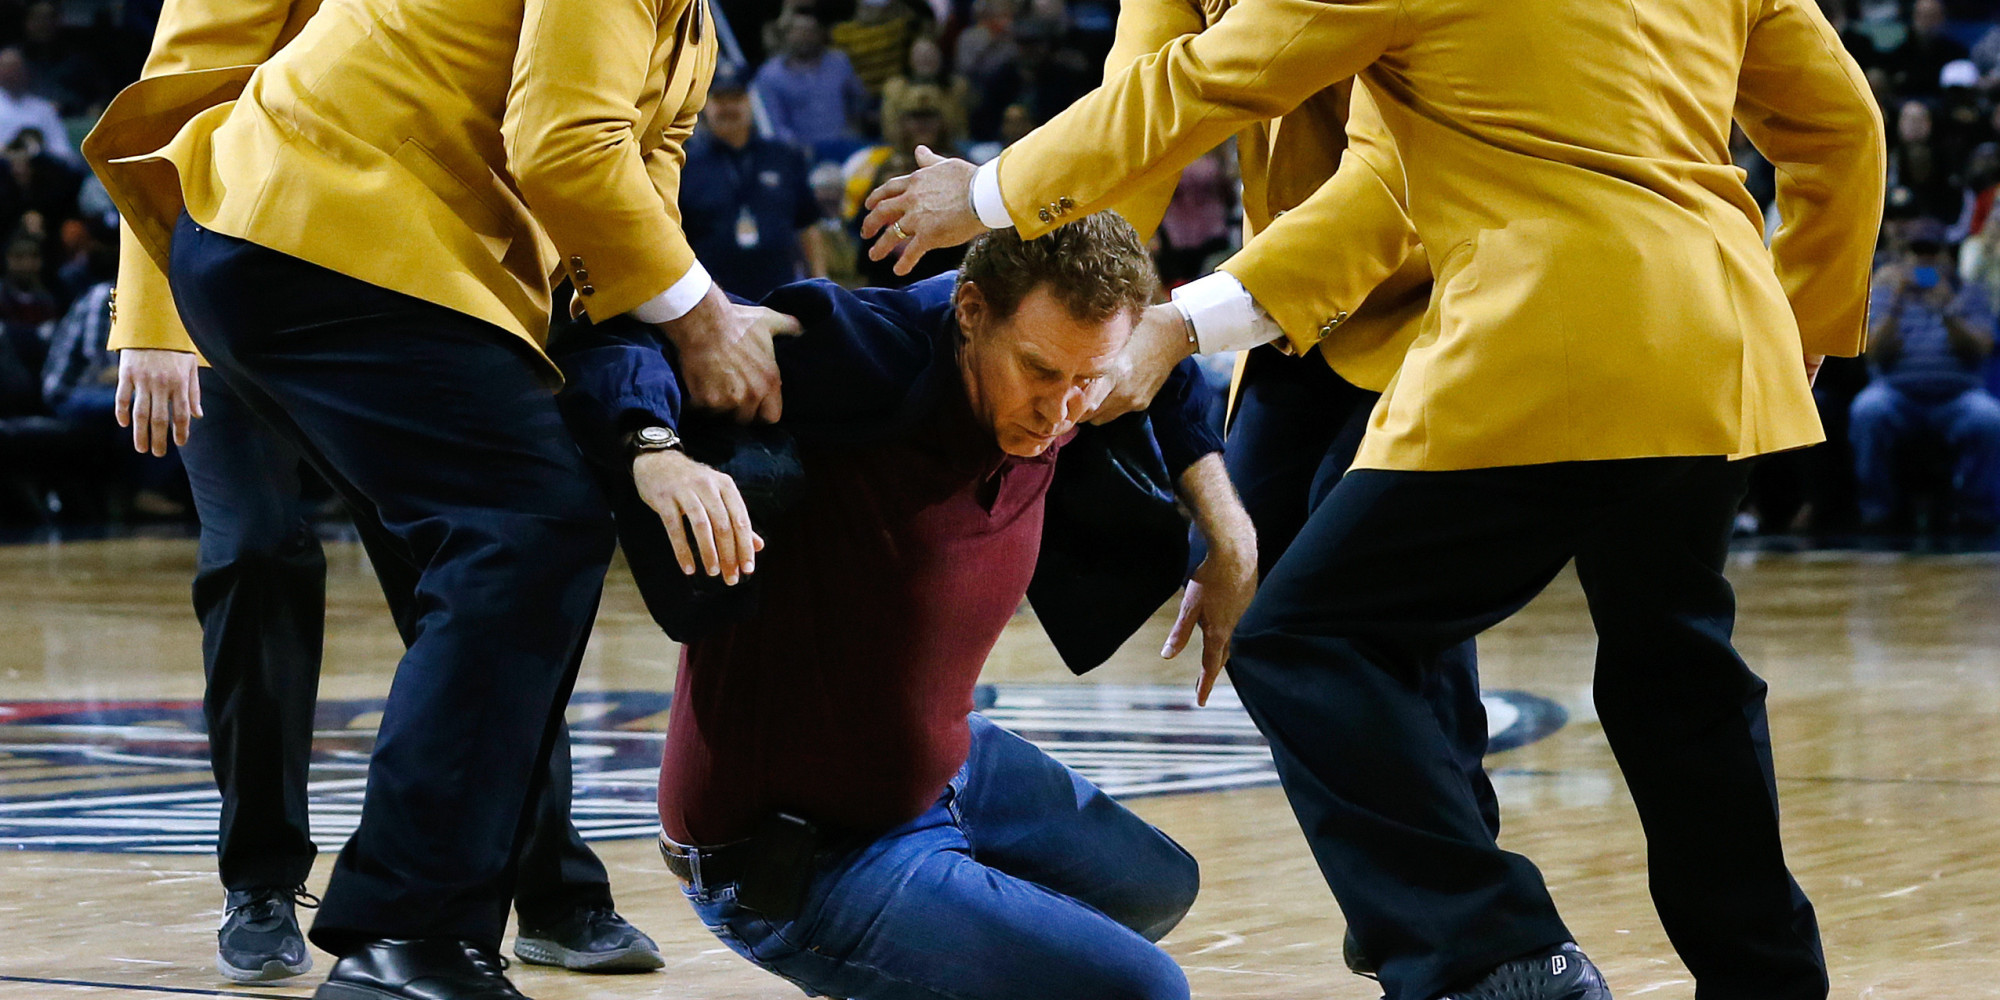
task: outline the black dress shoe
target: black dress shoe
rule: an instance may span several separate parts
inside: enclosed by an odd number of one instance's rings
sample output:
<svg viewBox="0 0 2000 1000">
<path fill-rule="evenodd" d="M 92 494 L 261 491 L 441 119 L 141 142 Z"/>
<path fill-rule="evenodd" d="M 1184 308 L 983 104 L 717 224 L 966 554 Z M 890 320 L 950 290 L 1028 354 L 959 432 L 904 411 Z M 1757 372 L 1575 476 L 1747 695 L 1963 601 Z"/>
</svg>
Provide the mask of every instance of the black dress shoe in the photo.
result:
<svg viewBox="0 0 2000 1000">
<path fill-rule="evenodd" d="M 1574 943 L 1565 944 L 1504 963 L 1467 988 L 1446 993 L 1438 1000 L 1612 1000 L 1612 996 L 1599 971 Z"/>
<path fill-rule="evenodd" d="M 438 939 L 376 940 L 339 959 L 313 996 L 315 1000 L 526 1000 L 504 976 L 505 960 L 490 951 L 465 942 Z"/>
<path fill-rule="evenodd" d="M 557 921 L 533 925 L 524 922 L 518 931 L 513 953 L 525 963 L 555 966 L 578 972 L 642 972 L 662 968 L 664 961 L 655 942 L 608 906 L 579 910 Z"/>
</svg>

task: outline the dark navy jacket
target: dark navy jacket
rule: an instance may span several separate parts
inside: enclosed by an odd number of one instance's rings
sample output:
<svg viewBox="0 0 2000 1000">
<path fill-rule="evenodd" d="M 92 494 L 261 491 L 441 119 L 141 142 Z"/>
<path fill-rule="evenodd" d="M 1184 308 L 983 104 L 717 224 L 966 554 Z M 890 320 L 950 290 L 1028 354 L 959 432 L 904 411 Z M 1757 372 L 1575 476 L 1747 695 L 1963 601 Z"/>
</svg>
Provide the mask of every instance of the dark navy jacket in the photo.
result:
<svg viewBox="0 0 2000 1000">
<path fill-rule="evenodd" d="M 786 409 L 779 426 L 740 427 L 722 419 L 684 413 L 672 349 L 655 326 L 623 318 L 592 325 L 562 324 L 552 337 L 551 351 L 568 379 L 559 401 L 572 432 L 599 475 L 619 517 L 621 542 L 652 615 L 672 637 L 686 642 L 709 624 L 739 615 L 756 594 L 754 584 L 727 589 L 708 577 L 684 577 L 668 550 L 657 516 L 638 498 L 622 443 L 624 433 L 649 423 L 675 427 L 686 439 L 689 455 L 734 476 L 759 531 L 770 538 L 803 475 L 793 442 L 862 446 L 908 432 L 929 417 L 949 393 L 964 393 L 956 355 L 960 336 L 951 300 L 957 276 L 949 273 L 900 289 L 845 290 L 827 281 L 809 281 L 781 287 L 762 304 L 800 319 L 805 334 L 776 341 Z M 1187 524 L 1172 487 L 1189 464 L 1222 448 L 1208 418 L 1213 399 L 1191 360 L 1176 368 L 1148 411 L 1098 427 L 1086 426 L 1058 453 L 1030 603 L 1067 664 L 1079 674 L 1106 660 L 1184 581 L 1188 553 Z"/>
</svg>

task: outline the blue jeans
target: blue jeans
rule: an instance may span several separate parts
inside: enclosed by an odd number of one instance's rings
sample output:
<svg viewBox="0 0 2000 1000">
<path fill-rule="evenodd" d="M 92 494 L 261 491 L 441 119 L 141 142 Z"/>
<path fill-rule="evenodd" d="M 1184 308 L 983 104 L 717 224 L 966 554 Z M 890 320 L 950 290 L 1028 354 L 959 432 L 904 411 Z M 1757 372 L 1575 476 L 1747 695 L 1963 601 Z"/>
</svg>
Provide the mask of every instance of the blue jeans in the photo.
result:
<svg viewBox="0 0 2000 1000">
<path fill-rule="evenodd" d="M 2000 474 L 2000 401 L 1983 389 L 1971 389 L 1948 400 L 1924 403 L 1878 379 L 1859 392 L 1851 407 L 1850 437 L 1855 451 L 1863 520 L 1880 523 L 1894 515 L 1900 496 L 1895 459 L 1896 450 L 1920 432 L 1939 436 L 1954 455 L 1953 483 L 1960 510 L 1985 522 L 1996 516 L 1993 495 L 1996 474 Z"/>
<path fill-rule="evenodd" d="M 735 883 L 684 887 L 700 919 L 731 949 L 811 994 L 866 1000 L 1185 1000 L 1190 992 L 1181 969 L 1154 943 L 1181 920 L 1199 889 L 1197 863 L 1179 845 L 1032 745 L 974 714 L 970 758 L 927 812 L 861 847 L 821 859 L 797 917 L 778 922 L 737 903 Z"/>
</svg>

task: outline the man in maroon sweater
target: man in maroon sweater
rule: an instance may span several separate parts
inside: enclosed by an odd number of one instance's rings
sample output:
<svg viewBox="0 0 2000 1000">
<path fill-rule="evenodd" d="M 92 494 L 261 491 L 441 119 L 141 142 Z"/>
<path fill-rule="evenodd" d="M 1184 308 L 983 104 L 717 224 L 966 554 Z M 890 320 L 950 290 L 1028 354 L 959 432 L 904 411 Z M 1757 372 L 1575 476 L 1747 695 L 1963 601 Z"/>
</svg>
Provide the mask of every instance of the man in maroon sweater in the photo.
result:
<svg viewBox="0 0 2000 1000">
<path fill-rule="evenodd" d="M 669 537 L 682 571 L 701 565 L 731 581 L 755 569 L 756 607 L 746 618 L 707 629 L 686 645 L 659 784 L 664 852 L 702 918 L 732 949 L 812 993 L 851 998 L 988 1000 L 1185 999 L 1185 976 L 1155 944 L 1191 906 L 1199 882 L 1195 862 L 1177 844 L 1039 750 L 971 712 L 977 674 L 1036 573 L 1047 495 L 1062 451 L 1156 284 L 1143 246 L 1124 220 L 1107 213 L 1027 244 L 1007 230 L 975 243 L 961 270 L 899 291 L 848 292 L 821 281 L 782 288 L 764 304 L 799 318 L 806 334 L 778 347 L 787 408 L 781 427 L 796 438 L 802 492 L 783 518 L 757 525 L 772 541 L 762 552 L 733 481 L 674 449 L 642 450 L 631 464 L 636 492 L 652 510 L 621 509 L 621 533 L 644 590 L 665 553 L 627 528 Z M 1203 628 L 1203 697 L 1226 656 L 1228 635 L 1254 589 L 1255 536 L 1226 478 L 1192 364 L 1155 401 L 1144 440 L 1173 479 L 1209 543 L 1175 634 Z M 587 349 L 565 364 L 605 425 L 623 427 L 641 450 L 675 418 L 670 370 L 640 344 Z"/>
</svg>

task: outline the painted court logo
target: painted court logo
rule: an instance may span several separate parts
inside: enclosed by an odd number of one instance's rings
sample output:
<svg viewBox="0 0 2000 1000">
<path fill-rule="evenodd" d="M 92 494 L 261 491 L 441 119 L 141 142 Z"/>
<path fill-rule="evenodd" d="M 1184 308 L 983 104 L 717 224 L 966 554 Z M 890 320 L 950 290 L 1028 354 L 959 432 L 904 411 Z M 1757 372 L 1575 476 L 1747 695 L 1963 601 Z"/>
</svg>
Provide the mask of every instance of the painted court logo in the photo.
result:
<svg viewBox="0 0 2000 1000">
<path fill-rule="evenodd" d="M 210 773 L 198 701 L 0 702 L 0 849 L 212 853 L 220 804 Z M 980 710 L 1120 797 L 1221 790 L 1276 782 L 1269 751 L 1230 688 L 1218 688 L 1208 708 L 1196 709 L 1185 687 L 1060 684 L 982 684 L 976 696 Z M 574 819 L 590 840 L 656 836 L 654 793 L 670 698 L 665 692 L 578 692 L 569 710 L 575 771 Z M 321 701 L 316 718 L 309 791 L 313 836 L 323 849 L 338 849 L 358 823 L 367 760 L 382 705 L 379 701 Z M 1551 734 L 1567 720 L 1561 707 L 1543 697 L 1501 691 L 1485 696 L 1494 751 L 1510 749 Z"/>
</svg>

